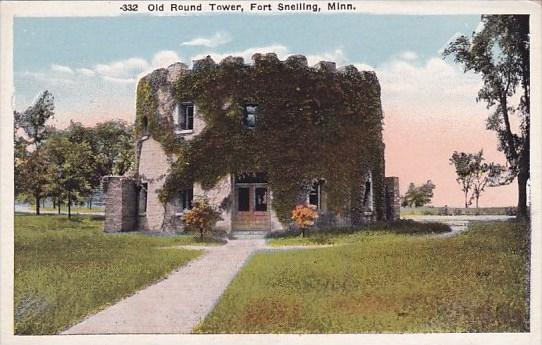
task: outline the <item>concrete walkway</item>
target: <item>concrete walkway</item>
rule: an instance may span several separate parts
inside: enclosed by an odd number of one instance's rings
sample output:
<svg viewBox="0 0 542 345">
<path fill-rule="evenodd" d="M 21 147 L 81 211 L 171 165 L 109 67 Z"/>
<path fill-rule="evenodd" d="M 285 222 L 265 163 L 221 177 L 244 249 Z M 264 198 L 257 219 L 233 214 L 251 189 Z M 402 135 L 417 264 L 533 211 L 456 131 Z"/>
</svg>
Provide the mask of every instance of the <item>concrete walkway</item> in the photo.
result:
<svg viewBox="0 0 542 345">
<path fill-rule="evenodd" d="M 144 289 L 83 321 L 61 334 L 106 334 L 149 333 L 191 333 L 194 326 L 210 312 L 231 281 L 250 256 L 257 250 L 265 247 L 265 240 L 234 240 L 223 246 L 209 247 L 204 247 L 205 253 L 199 258 L 189 263 L 170 275 L 164 280 Z M 190 248 L 199 249 L 203 248 L 191 246 Z"/>
</svg>

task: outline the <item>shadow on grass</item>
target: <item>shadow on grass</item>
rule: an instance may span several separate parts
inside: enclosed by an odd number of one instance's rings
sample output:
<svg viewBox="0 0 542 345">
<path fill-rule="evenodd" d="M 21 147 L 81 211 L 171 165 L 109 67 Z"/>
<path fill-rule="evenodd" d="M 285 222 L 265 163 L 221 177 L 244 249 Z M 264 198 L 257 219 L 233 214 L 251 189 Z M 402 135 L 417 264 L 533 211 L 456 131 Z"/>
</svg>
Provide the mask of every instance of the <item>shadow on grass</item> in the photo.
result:
<svg viewBox="0 0 542 345">
<path fill-rule="evenodd" d="M 363 226 L 353 227 L 331 227 L 312 229 L 306 232 L 305 237 L 311 237 L 315 236 L 320 237 L 330 235 L 351 234 L 363 232 L 386 232 L 398 234 L 436 234 L 450 232 L 452 231 L 449 225 L 437 222 L 425 222 L 423 223 L 412 220 L 400 220 L 392 222 L 377 222 Z M 297 229 L 290 229 L 283 231 L 269 233 L 265 238 L 282 238 L 297 237 L 301 235 L 301 231 Z M 322 238 L 323 244 L 326 243 L 324 238 Z"/>
</svg>

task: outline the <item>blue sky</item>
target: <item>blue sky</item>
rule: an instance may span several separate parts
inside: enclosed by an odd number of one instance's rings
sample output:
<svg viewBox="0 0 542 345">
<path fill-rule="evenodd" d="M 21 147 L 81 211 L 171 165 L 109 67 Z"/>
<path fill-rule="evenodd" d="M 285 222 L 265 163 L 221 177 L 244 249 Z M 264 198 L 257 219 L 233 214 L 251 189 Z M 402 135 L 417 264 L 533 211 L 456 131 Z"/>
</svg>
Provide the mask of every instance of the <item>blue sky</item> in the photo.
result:
<svg viewBox="0 0 542 345">
<path fill-rule="evenodd" d="M 484 129 L 488 112 L 484 105 L 475 103 L 476 92 L 481 85 L 479 76 L 465 73 L 451 61 L 442 59 L 440 51 L 448 42 L 459 34 L 470 34 L 478 28 L 480 15 L 442 16 L 346 14 L 328 15 L 302 14 L 278 15 L 257 15 L 241 14 L 156 17 L 141 15 L 116 17 L 72 18 L 14 18 L 14 57 L 15 109 L 24 110 L 41 90 L 48 89 L 55 95 L 56 111 L 54 125 L 62 127 L 74 119 L 88 125 L 114 118 L 133 121 L 135 113 L 135 89 L 138 78 L 156 68 L 180 61 L 190 64 L 192 60 L 210 54 L 217 61 L 228 55 L 243 56 L 248 63 L 255 52 L 275 52 L 282 59 L 292 54 L 305 54 L 311 64 L 324 60 L 335 61 L 339 65 L 353 64 L 360 69 L 375 70 L 381 85 L 385 124 L 387 174 L 400 176 L 404 190 L 410 182 L 422 183 L 431 178 L 436 183 L 435 204 L 461 205 L 462 195 L 455 183 L 455 173 L 447 162 L 452 150 L 475 152 L 482 148 L 490 160 L 503 161 L 503 155 L 496 151 L 495 134 Z M 487 192 L 492 205 L 511 205 L 515 203 L 515 191 L 511 188 L 504 193 Z"/>
<path fill-rule="evenodd" d="M 53 63 L 81 67 L 137 56 L 150 59 L 155 52 L 162 50 L 174 50 L 187 57 L 205 51 L 201 46 L 181 46 L 180 44 L 196 37 L 210 37 L 219 32 L 227 32 L 232 40 L 216 47 L 216 52 L 239 51 L 251 47 L 259 47 L 281 44 L 303 54 L 318 54 L 326 50 L 342 48 L 350 60 L 375 66 L 401 51 L 414 51 L 422 58 L 435 55 L 440 47 L 456 32 L 471 33 L 479 23 L 479 16 L 439 16 L 363 15 L 352 14 L 348 15 L 291 15 L 277 16 L 229 15 L 166 17 L 135 16 L 127 17 L 75 18 L 16 18 L 14 27 L 15 45 L 15 72 L 44 69 Z"/>
</svg>

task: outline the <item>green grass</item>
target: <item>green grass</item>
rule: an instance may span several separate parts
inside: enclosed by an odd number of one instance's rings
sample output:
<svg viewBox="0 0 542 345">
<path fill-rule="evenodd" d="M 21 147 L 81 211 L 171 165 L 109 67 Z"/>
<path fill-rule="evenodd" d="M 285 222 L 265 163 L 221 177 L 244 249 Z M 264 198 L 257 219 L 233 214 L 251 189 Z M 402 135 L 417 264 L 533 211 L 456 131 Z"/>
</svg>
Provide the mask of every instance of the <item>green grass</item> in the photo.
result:
<svg viewBox="0 0 542 345">
<path fill-rule="evenodd" d="M 216 307 L 194 331 L 201 333 L 338 333 L 411 332 L 524 332 L 529 330 L 528 297 L 528 231 L 517 223 L 481 223 L 474 225 L 470 231 L 450 238 L 439 238 L 377 232 L 353 233 L 347 245 L 314 249 L 267 252 L 255 255 L 237 276 L 222 297 Z"/>
<path fill-rule="evenodd" d="M 75 217 L 69 220 L 64 216 L 18 216 L 15 220 L 15 334 L 56 334 L 76 323 L 86 316 L 94 313 L 112 303 L 166 276 L 173 270 L 200 255 L 202 251 L 170 248 L 163 248 L 174 245 L 197 243 L 192 236 L 148 236 L 136 233 L 120 234 L 103 234 L 103 222 L 100 217 Z"/>
<path fill-rule="evenodd" d="M 433 222 L 422 223 L 411 220 L 402 220 L 389 223 L 376 223 L 360 228 L 333 228 L 307 231 L 304 238 L 299 231 L 292 231 L 271 233 L 267 243 L 272 246 L 313 245 L 337 245 L 354 242 L 358 240 L 360 236 L 364 236 L 371 233 L 383 233 L 406 234 L 418 235 L 425 234 L 435 234 L 448 232 L 452 231 L 449 225 Z"/>
</svg>

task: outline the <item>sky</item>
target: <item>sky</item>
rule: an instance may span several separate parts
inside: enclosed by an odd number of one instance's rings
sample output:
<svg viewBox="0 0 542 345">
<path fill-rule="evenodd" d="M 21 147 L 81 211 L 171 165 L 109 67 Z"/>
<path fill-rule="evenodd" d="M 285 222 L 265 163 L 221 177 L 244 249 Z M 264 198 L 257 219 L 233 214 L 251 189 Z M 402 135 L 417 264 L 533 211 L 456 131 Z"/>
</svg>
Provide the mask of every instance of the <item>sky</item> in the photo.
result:
<svg viewBox="0 0 542 345">
<path fill-rule="evenodd" d="M 399 176 L 402 194 L 411 182 L 419 184 L 431 179 L 436 186 L 432 205 L 462 206 L 463 194 L 455 179 L 455 169 L 448 163 L 453 150 L 475 152 L 483 149 L 487 160 L 505 163 L 504 155 L 497 151 L 496 134 L 485 129 L 485 121 L 490 111 L 475 99 L 482 82 L 478 75 L 465 72 L 449 58 L 444 60 L 441 53 L 446 44 L 461 34 L 469 35 L 479 27 L 480 15 L 443 16 L 346 14 L 327 15 L 307 14 L 276 15 L 270 16 L 241 14 L 158 17 L 147 16 L 68 18 L 14 18 L 14 59 L 15 109 L 23 111 L 45 88 L 54 94 L 56 109 L 53 125 L 63 128 L 72 120 L 88 125 L 111 119 L 122 119 L 132 123 L 135 118 L 135 89 L 138 78 L 154 69 L 179 61 L 191 64 L 192 60 L 211 55 L 217 62 L 229 55 L 242 56 L 248 64 L 253 53 L 275 52 L 281 60 L 292 54 L 304 54 L 312 65 L 322 60 L 335 61 L 338 66 L 352 64 L 362 70 L 375 70 L 381 86 L 384 117 L 384 141 L 386 145 L 386 176 Z M 480 206 L 511 206 L 517 204 L 517 188 L 515 183 L 509 186 L 488 189 L 481 197 Z"/>
</svg>

